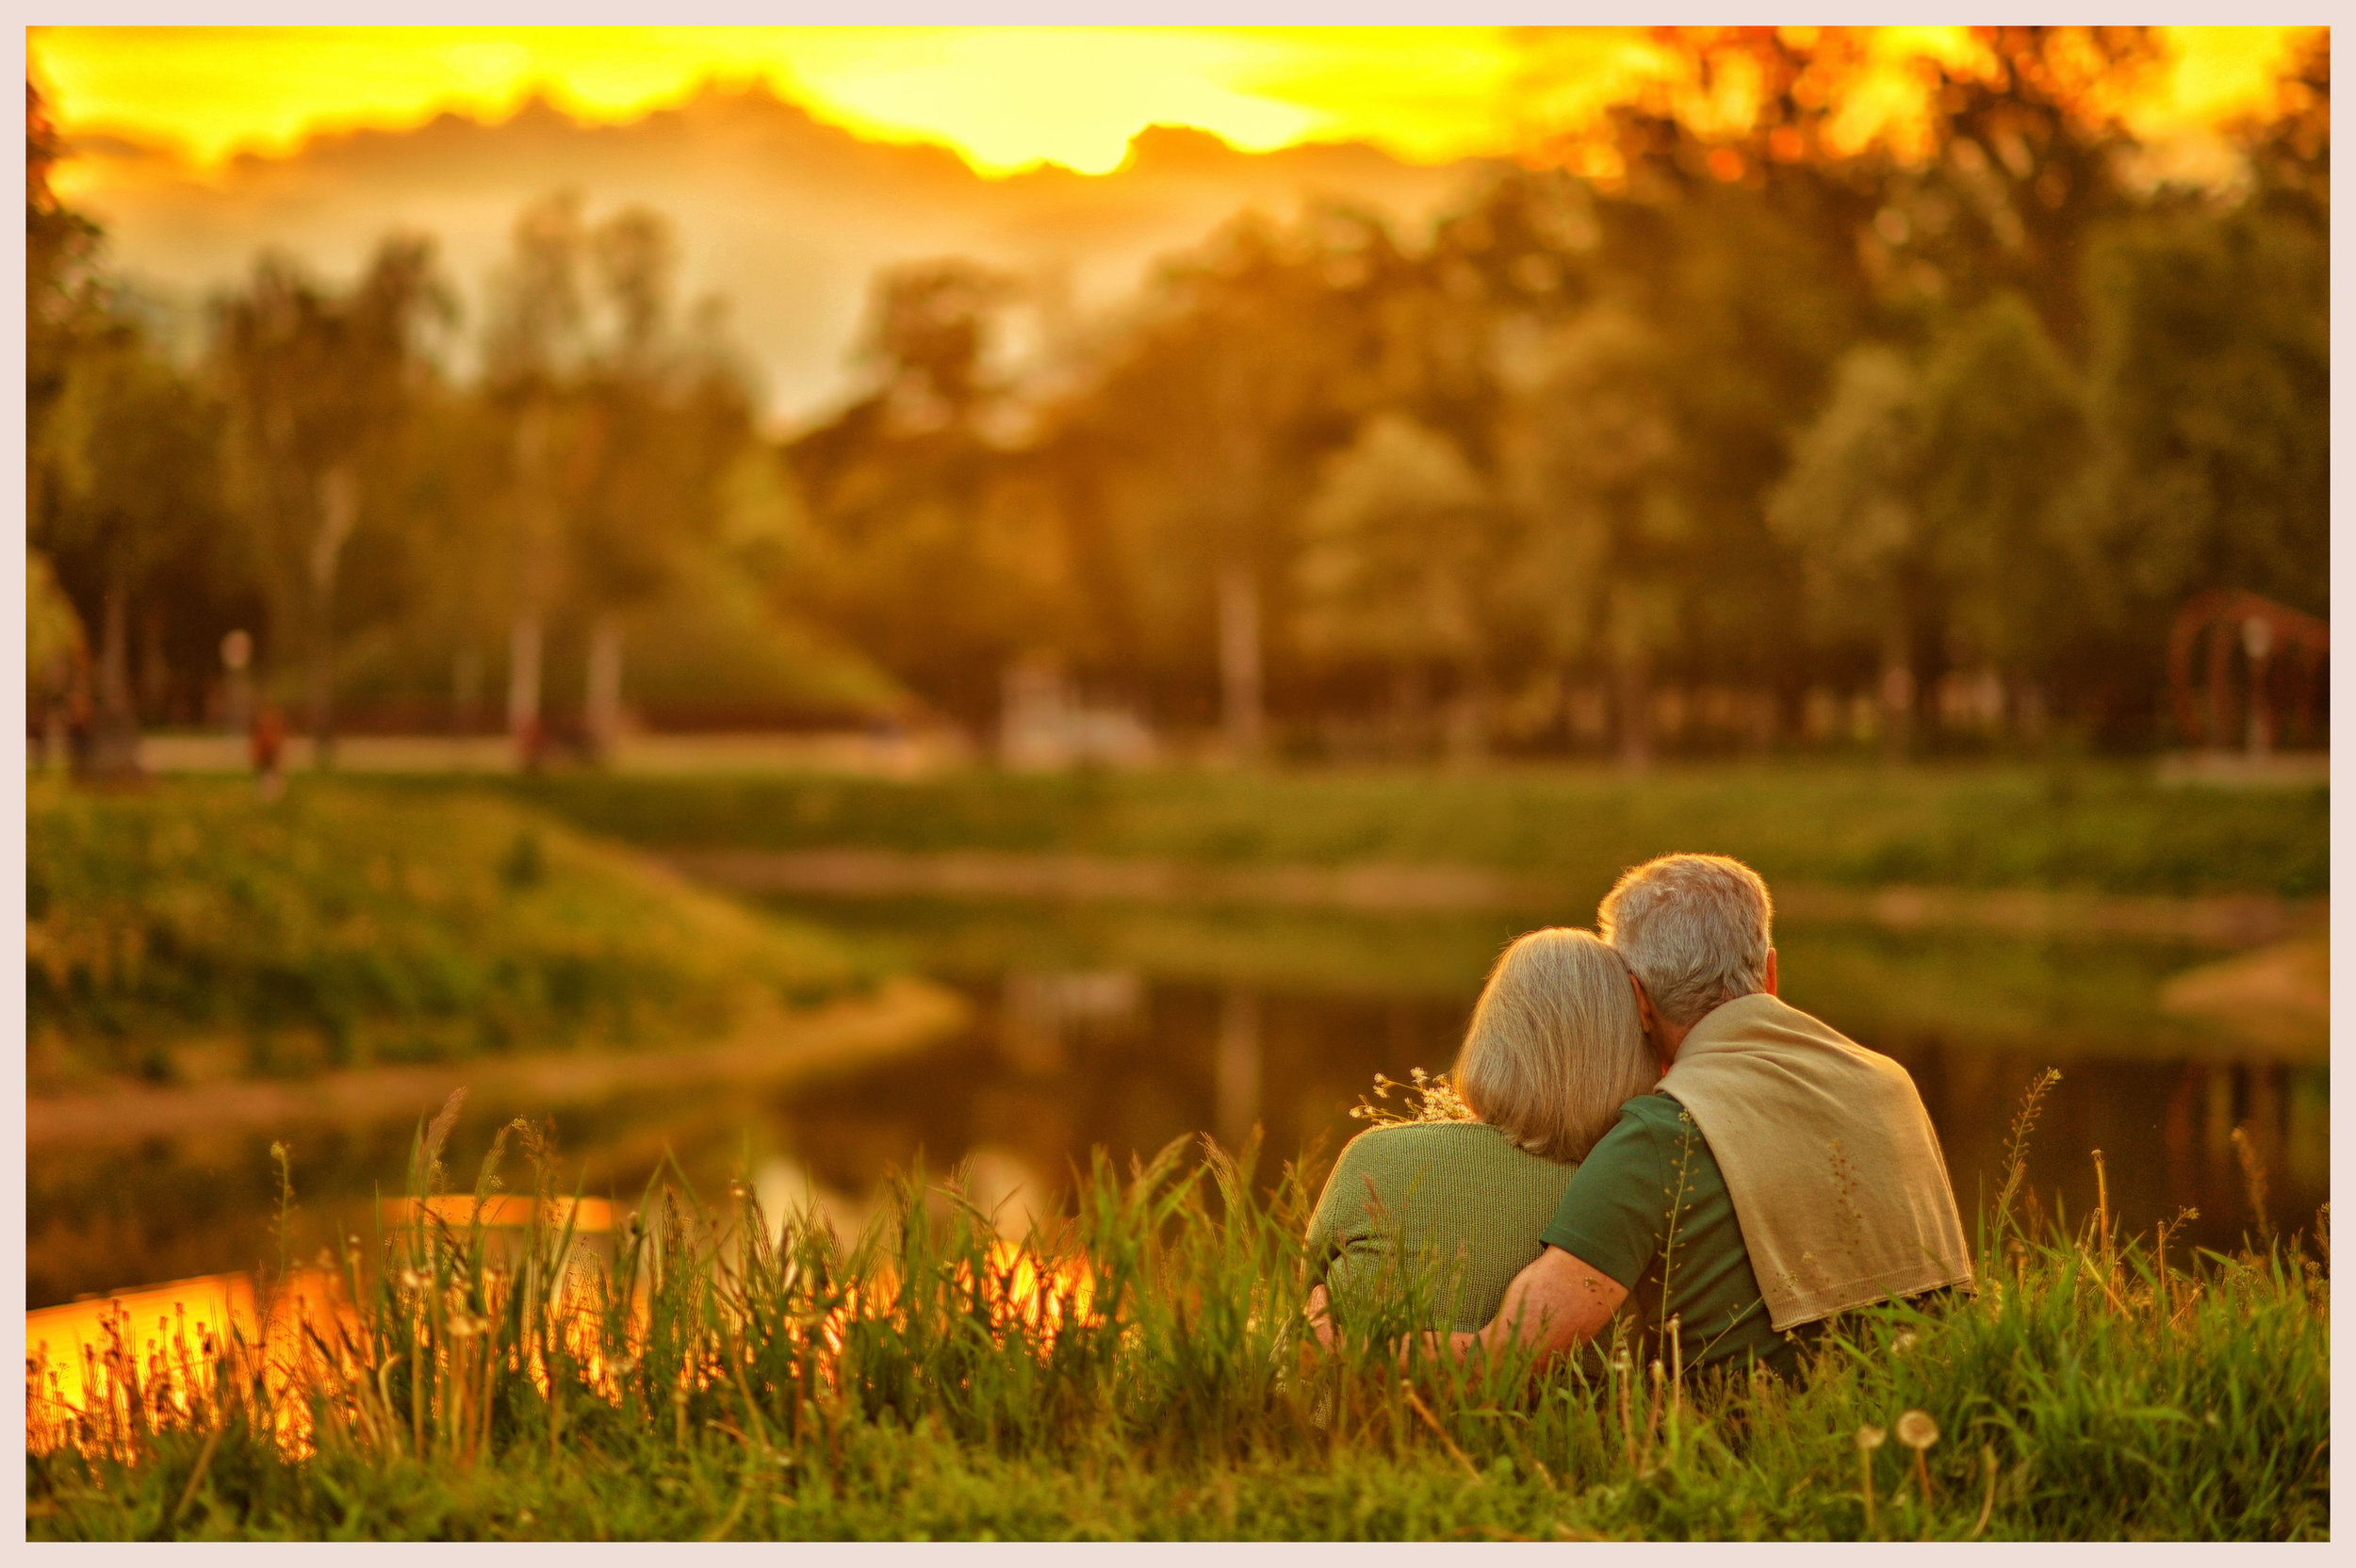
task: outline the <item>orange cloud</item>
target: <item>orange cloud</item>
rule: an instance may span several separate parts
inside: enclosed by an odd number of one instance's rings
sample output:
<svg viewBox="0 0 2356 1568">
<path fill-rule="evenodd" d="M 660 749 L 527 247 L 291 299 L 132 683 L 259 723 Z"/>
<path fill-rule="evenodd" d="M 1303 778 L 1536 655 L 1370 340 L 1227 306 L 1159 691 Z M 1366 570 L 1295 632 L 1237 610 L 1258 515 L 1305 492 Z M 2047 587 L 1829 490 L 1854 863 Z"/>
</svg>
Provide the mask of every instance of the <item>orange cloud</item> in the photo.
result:
<svg viewBox="0 0 2356 1568">
<path fill-rule="evenodd" d="M 1540 137 L 1576 130 L 1648 81 L 1676 78 L 1680 62 L 1639 29 L 1618 28 L 31 28 L 30 65 L 68 135 L 111 135 L 166 147 L 201 168 L 243 151 L 283 155 L 322 131 L 415 126 L 446 110 L 497 122 L 537 93 L 584 122 L 622 122 L 685 101 L 708 82 L 761 83 L 821 119 L 873 139 L 944 143 L 990 176 L 1054 161 L 1093 174 L 1117 167 L 1133 134 L 1153 122 L 1197 126 L 1252 152 L 1307 141 L 1365 140 L 1417 163 L 1511 153 Z M 2172 64 L 2130 117 L 2151 135 L 2192 131 L 2262 102 L 2283 55 L 2288 28 L 2174 28 Z M 1856 96 L 1858 135 L 1906 114 L 1905 57 L 1970 52 L 1971 41 L 1953 28 L 1879 29 L 1873 49 L 1894 69 Z"/>
</svg>

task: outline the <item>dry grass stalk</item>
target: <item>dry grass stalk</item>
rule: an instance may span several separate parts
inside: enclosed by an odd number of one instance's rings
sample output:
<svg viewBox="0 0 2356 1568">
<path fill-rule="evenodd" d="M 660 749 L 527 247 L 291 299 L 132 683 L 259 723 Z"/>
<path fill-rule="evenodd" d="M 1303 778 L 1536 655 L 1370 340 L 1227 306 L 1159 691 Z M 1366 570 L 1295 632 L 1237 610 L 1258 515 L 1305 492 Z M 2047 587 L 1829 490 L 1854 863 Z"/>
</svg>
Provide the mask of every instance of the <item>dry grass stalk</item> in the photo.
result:
<svg viewBox="0 0 2356 1568">
<path fill-rule="evenodd" d="M 1856 1430 L 1855 1441 L 1859 1456 L 1866 1535 L 1871 1538 L 1877 1533 L 1872 1459 L 1873 1453 L 1884 1444 L 1888 1435 L 1884 1429 L 1870 1425 L 1862 1425 Z"/>
<path fill-rule="evenodd" d="M 1479 1469 L 1451 1438 L 1433 1413 L 1415 1391 L 1407 1390 L 1405 1396 L 1406 1403 L 1441 1443 L 1448 1453 L 1461 1464 L 1474 1482 L 1479 1483 L 1481 1478 Z"/>
<path fill-rule="evenodd" d="M 2269 1189 L 2266 1172 L 2250 1131 L 2250 1124 L 2246 1122 L 2232 1129 L 2230 1139 L 2242 1174 L 2246 1195 L 2262 1241 L 2270 1240 L 2273 1233 L 2267 1202 Z"/>
</svg>

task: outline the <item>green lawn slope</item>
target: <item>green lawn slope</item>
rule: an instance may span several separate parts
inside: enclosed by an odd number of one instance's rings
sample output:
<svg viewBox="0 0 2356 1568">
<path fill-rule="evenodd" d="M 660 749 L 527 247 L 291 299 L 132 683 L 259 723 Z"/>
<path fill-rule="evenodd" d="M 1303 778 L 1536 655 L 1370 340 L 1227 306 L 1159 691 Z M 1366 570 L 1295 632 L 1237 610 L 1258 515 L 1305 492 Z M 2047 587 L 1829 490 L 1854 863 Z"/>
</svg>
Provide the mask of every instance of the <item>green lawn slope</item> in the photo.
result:
<svg viewBox="0 0 2356 1568">
<path fill-rule="evenodd" d="M 863 961 L 828 935 L 694 889 L 625 850 L 599 843 L 514 802 L 456 792 L 409 796 L 298 778 L 280 801 L 262 802 L 249 783 L 177 781 L 130 792 L 91 793 L 37 782 L 29 792 L 27 825 L 27 1014 L 34 1082 L 132 1070 L 152 1078 L 280 1073 L 350 1065 L 593 1046 L 646 1046 L 725 1031 L 749 1008 L 814 1003 L 866 984 Z"/>
<path fill-rule="evenodd" d="M 1169 858 L 1207 863 L 1454 863 L 1544 874 L 1602 892 L 1624 866 L 1679 849 L 1737 855 L 1773 879 L 1852 887 L 1910 885 L 2071 890 L 2144 896 L 2259 892 L 2302 898 L 2328 889 L 2328 789 L 2237 790 L 2158 785 L 2145 765 L 1972 764 L 1897 770 L 1848 763 L 1792 762 L 1675 766 L 1635 778 L 1599 768 L 1529 767 L 1454 775 L 1399 770 L 1025 775 L 973 770 L 910 781 L 810 776 L 786 777 L 556 776 L 507 784 L 521 796 L 588 829 L 653 847 L 766 849 L 852 846 L 917 851 L 967 849 Z"/>
</svg>

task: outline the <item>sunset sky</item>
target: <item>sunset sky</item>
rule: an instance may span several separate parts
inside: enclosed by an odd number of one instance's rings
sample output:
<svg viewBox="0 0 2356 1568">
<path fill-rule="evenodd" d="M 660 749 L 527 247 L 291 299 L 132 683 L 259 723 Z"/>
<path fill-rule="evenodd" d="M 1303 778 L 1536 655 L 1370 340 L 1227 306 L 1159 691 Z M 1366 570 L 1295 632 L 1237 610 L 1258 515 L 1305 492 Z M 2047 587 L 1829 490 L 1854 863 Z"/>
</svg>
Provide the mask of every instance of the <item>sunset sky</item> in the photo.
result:
<svg viewBox="0 0 2356 1568">
<path fill-rule="evenodd" d="M 495 122 L 537 93 L 583 122 L 624 122 L 691 98 L 706 82 L 761 84 L 822 120 L 872 139 L 944 143 L 987 176 L 1053 161 L 1090 174 L 1113 170 L 1135 132 L 1153 122 L 1199 126 L 1249 152 L 1309 141 L 1364 140 L 1416 163 L 1513 152 L 1537 135 L 1576 129 L 1644 79 L 1676 73 L 1678 64 L 1635 29 L 1369 28 L 29 28 L 30 67 L 68 135 L 118 137 L 170 150 L 203 170 L 236 153 L 289 154 L 319 131 L 412 127 L 447 109 Z M 2131 116 L 2153 138 L 2196 129 L 2262 99 L 2291 28 L 2169 28 L 2175 62 Z M 1874 41 L 1889 68 L 1878 90 L 1858 92 L 1851 117 L 1859 135 L 1905 110 L 1905 60 L 1924 54 L 1968 58 L 1973 45 L 1955 28 L 1886 28 Z"/>
</svg>

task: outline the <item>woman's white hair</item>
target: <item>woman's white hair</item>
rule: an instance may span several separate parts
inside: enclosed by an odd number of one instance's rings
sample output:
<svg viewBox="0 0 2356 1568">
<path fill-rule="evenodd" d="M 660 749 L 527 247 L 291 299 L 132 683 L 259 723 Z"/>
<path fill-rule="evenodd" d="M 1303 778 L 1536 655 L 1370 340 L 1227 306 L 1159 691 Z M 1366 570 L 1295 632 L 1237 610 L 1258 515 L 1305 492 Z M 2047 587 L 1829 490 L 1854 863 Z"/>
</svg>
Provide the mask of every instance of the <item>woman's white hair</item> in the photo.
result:
<svg viewBox="0 0 2356 1568">
<path fill-rule="evenodd" d="M 1625 1102 L 1650 1090 L 1660 1078 L 1659 1065 L 1645 1045 L 1625 965 L 1608 945 L 1590 931 L 1547 927 L 1517 938 L 1499 956 L 1475 1006 L 1454 1073 L 1458 1093 L 1477 1117 L 1509 1134 L 1522 1149 L 1566 1164 L 1583 1157 L 1614 1122 Z"/>
<path fill-rule="evenodd" d="M 1626 872 L 1605 897 L 1597 914 L 1599 930 L 1642 983 L 1659 1017 L 1672 1025 L 1689 1025 L 1723 1003 L 1764 990 L 1773 906 L 1764 882 L 1742 862 L 1721 856 L 1681 854 L 1658 858 Z"/>
</svg>

